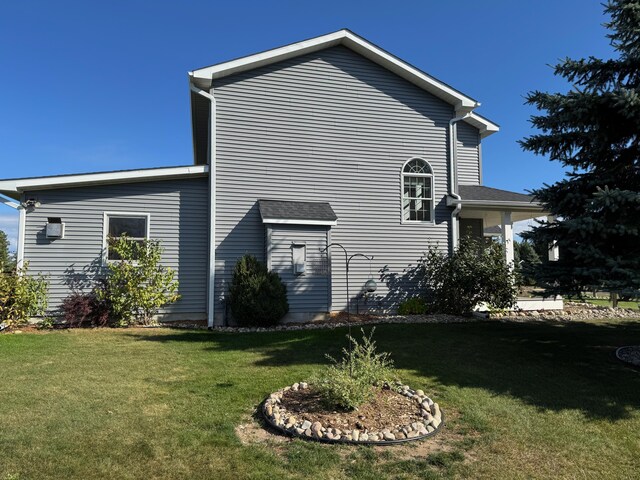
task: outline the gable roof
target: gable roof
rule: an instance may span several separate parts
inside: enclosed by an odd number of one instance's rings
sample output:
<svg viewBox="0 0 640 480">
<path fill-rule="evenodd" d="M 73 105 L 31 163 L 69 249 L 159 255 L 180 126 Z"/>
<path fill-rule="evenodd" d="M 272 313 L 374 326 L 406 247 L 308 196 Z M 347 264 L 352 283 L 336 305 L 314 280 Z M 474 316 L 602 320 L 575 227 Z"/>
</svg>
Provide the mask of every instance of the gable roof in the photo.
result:
<svg viewBox="0 0 640 480">
<path fill-rule="evenodd" d="M 261 216 L 264 223 L 301 224 L 316 225 L 337 225 L 337 216 L 328 202 L 309 202 L 287 201 L 259 199 L 258 203 Z"/>
<path fill-rule="evenodd" d="M 212 80 L 221 78 L 335 46 L 341 45 L 346 47 L 403 78 L 455 107 L 456 115 L 472 114 L 464 120 L 478 128 L 482 138 L 498 131 L 499 126 L 485 118 L 470 112 L 480 106 L 479 102 L 384 50 L 347 29 L 343 29 L 338 31 L 262 52 L 194 70 L 189 73 L 190 81 L 194 86 L 208 91 L 211 86 Z"/>
</svg>

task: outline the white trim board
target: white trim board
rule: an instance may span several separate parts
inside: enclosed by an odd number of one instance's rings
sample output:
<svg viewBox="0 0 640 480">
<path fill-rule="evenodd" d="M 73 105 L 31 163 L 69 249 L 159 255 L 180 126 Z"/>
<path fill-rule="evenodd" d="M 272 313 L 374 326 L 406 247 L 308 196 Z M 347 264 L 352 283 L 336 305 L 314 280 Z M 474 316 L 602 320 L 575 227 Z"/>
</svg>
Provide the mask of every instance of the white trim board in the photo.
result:
<svg viewBox="0 0 640 480">
<path fill-rule="evenodd" d="M 347 29 L 343 29 L 338 31 L 299 42 L 195 70 L 189 72 L 190 82 L 199 88 L 206 89 L 210 88 L 213 80 L 261 67 L 335 46 L 342 45 L 394 73 L 455 107 L 456 115 L 463 115 L 480 106 L 479 102 L 420 70 L 377 46 Z M 498 125 L 473 113 L 466 121 L 480 130 L 481 137 L 485 137 L 500 130 Z"/>
<path fill-rule="evenodd" d="M 87 186 L 101 184 L 129 183 L 165 180 L 175 178 L 205 176 L 209 170 L 208 165 L 195 165 L 191 166 L 172 167 L 104 172 L 41 177 L 0 180 L 0 192 L 13 198 L 19 196 L 19 193 L 29 190 L 41 190 L 71 187 Z"/>
<path fill-rule="evenodd" d="M 331 226 L 336 226 L 339 222 L 336 220 L 316 220 L 294 219 L 265 218 L 262 219 L 264 224 L 280 224 L 303 225 L 308 225 Z"/>
</svg>

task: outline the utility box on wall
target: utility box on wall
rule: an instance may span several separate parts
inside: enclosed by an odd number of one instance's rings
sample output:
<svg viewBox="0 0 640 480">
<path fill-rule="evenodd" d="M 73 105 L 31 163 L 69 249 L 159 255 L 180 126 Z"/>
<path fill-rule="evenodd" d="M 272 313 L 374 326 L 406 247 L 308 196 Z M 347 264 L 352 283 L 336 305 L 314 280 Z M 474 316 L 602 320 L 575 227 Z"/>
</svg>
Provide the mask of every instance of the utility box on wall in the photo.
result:
<svg viewBox="0 0 640 480">
<path fill-rule="evenodd" d="M 46 238 L 51 240 L 64 238 L 65 225 L 60 218 L 48 218 L 48 222 L 46 226 Z"/>
<path fill-rule="evenodd" d="M 306 267 L 306 244 L 299 244 L 293 243 L 291 247 L 292 249 L 292 259 L 294 275 L 304 275 Z"/>
</svg>

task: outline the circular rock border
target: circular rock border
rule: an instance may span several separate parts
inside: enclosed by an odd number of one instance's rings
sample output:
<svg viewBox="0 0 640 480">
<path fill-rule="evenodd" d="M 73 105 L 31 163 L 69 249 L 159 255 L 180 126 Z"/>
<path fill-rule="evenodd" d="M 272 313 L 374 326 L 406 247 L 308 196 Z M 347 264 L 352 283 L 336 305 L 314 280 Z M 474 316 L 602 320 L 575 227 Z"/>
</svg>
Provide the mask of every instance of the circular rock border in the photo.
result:
<svg viewBox="0 0 640 480">
<path fill-rule="evenodd" d="M 319 422 L 298 419 L 283 407 L 281 401 L 284 393 L 290 390 L 304 390 L 310 387 L 306 382 L 299 382 L 279 390 L 271 394 L 264 400 L 259 408 L 268 425 L 283 434 L 288 436 L 326 443 L 334 443 L 368 445 L 389 445 L 420 440 L 433 436 L 441 430 L 444 425 L 444 415 L 438 404 L 434 402 L 420 390 L 413 390 L 409 386 L 400 384 L 392 386 L 393 390 L 402 395 L 415 401 L 417 410 L 419 409 L 422 420 L 401 427 L 385 428 L 379 431 L 363 431 L 355 429 L 350 432 L 343 432 L 339 429 L 327 428 Z"/>
<path fill-rule="evenodd" d="M 623 346 L 616 348 L 615 355 L 618 360 L 628 365 L 632 366 L 636 368 L 640 368 L 640 346 L 636 345 L 631 345 L 627 346 Z M 626 353 L 629 349 L 637 358 L 630 358 Z"/>
</svg>

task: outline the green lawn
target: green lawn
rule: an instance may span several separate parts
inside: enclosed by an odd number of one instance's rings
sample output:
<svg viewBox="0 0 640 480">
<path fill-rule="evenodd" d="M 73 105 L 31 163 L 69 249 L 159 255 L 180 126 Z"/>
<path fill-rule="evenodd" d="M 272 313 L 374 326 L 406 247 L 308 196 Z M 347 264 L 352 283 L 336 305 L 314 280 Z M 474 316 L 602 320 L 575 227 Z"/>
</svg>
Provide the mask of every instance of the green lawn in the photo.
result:
<svg viewBox="0 0 640 480">
<path fill-rule="evenodd" d="M 640 372 L 620 364 L 613 356 L 614 347 L 640 342 L 640 320 L 614 324 L 601 322 L 560 324 L 491 322 L 441 325 L 390 325 L 378 327 L 376 335 L 380 349 L 391 351 L 404 381 L 431 394 L 447 415 L 446 429 L 434 439 L 407 447 L 337 447 L 301 441 L 281 441 L 252 428 L 251 412 L 269 391 L 305 378 L 324 362 L 324 353 L 338 354 L 346 330 L 240 334 L 154 329 L 56 331 L 40 334 L 0 335 L 0 480 L 59 478 L 64 479 L 104 479 L 337 478 L 614 478 L 636 478 L 640 469 Z M 235 431 L 241 423 L 249 426 L 242 442 Z"/>
<path fill-rule="evenodd" d="M 618 308 L 636 309 L 635 310 L 639 309 L 639 301 L 618 301 Z M 612 307 L 612 302 L 607 299 L 588 299 L 585 301 L 594 305 Z"/>
</svg>

